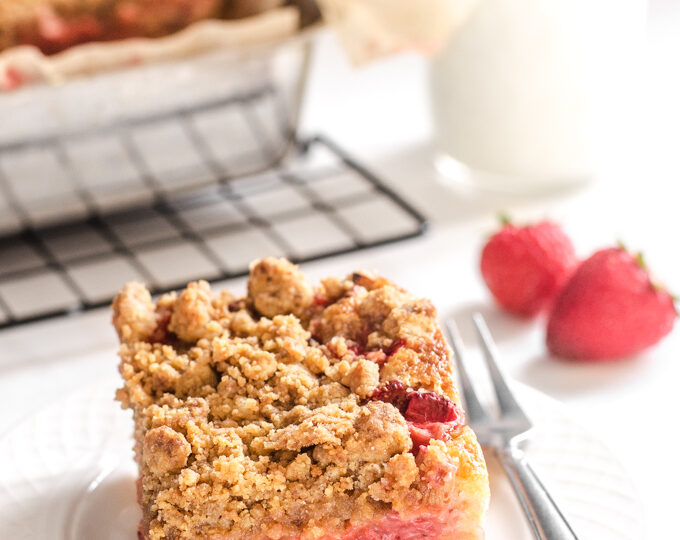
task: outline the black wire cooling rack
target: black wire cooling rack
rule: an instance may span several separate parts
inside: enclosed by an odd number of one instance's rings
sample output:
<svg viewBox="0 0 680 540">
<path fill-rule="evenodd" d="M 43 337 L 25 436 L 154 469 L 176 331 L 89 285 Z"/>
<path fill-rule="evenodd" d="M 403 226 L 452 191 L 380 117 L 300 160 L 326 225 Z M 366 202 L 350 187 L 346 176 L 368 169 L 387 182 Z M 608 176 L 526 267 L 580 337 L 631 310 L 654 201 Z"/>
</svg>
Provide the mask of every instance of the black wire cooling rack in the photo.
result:
<svg viewBox="0 0 680 540">
<path fill-rule="evenodd" d="M 232 146 L 195 119 L 208 110 L 211 121 L 235 104 L 231 101 L 198 110 L 187 111 L 75 137 L 80 152 L 72 154 L 73 138 L 54 138 L 0 149 L 0 193 L 5 194 L 5 208 L 0 208 L 0 223 L 18 221 L 17 229 L 0 235 L 0 329 L 107 305 L 125 280 L 141 280 L 155 293 L 169 291 L 193 279 L 223 280 L 247 274 L 249 261 L 267 255 L 282 255 L 298 263 L 390 243 L 421 235 L 427 226 L 423 215 L 327 138 L 315 137 L 302 141 L 292 140 L 293 152 L 281 163 L 272 152 L 274 134 L 264 134 L 253 114 L 244 124 L 249 131 L 234 136 L 233 124 L 229 129 Z M 60 194 L 21 190 L 27 165 L 45 176 L 68 175 L 74 189 Z M 68 220 L 55 223 L 53 213 L 71 209 Z M 83 155 L 83 146 L 95 141 L 95 152 Z M 264 170 L 255 174 L 245 172 L 259 161 Z M 102 176 L 116 177 L 114 181 L 101 181 Z M 148 132 L 163 123 L 163 131 Z M 17 154 L 28 154 L 18 161 Z"/>
</svg>

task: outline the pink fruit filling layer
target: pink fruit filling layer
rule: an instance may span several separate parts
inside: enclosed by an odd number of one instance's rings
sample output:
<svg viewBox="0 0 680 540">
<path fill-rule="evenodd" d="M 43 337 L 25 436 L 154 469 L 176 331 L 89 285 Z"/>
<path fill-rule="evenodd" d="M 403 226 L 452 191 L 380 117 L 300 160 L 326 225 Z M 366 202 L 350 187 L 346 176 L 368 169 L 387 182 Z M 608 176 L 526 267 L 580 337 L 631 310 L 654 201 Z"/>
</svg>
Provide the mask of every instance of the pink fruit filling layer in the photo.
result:
<svg viewBox="0 0 680 540">
<path fill-rule="evenodd" d="M 411 540 L 427 538 L 434 539 L 452 538 L 457 528 L 456 517 L 453 509 L 445 509 L 438 511 L 424 511 L 416 517 L 405 520 L 395 513 L 390 514 L 371 523 L 366 524 L 337 536 L 326 535 L 322 540 Z"/>
</svg>

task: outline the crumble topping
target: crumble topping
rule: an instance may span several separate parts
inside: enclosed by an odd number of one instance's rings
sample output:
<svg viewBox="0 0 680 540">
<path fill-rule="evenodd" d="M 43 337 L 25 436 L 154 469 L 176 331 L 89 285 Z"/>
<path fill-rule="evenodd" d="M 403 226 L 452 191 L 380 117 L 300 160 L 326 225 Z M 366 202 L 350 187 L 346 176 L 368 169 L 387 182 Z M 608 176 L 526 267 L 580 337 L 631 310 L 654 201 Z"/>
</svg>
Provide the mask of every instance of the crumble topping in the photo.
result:
<svg viewBox="0 0 680 540">
<path fill-rule="evenodd" d="M 155 329 L 157 325 L 154 305 L 150 294 L 143 285 L 134 282 L 126 284 L 121 292 L 113 301 L 113 324 L 118 334 L 119 338 L 123 343 L 129 342 L 146 341 Z"/>
<path fill-rule="evenodd" d="M 161 426 L 149 430 L 145 436 L 143 450 L 143 455 L 145 463 L 153 474 L 160 475 L 183 468 L 187 463 L 188 458 L 191 453 L 191 447 L 184 436 L 180 433 L 167 426 Z"/>
<path fill-rule="evenodd" d="M 472 432 L 461 421 L 453 382 L 450 352 L 441 335 L 433 306 L 377 276 L 360 271 L 343 280 L 329 278 L 313 289 L 298 268 L 284 260 L 270 258 L 257 262 L 251 269 L 247 297 L 238 299 L 226 291 L 213 296 L 207 282 L 190 283 L 183 292 L 163 295 L 154 306 L 144 286 L 128 283 L 114 302 L 114 324 L 121 339 L 120 370 L 125 383 L 116 395 L 124 407 L 134 410 L 137 461 L 140 467 L 144 535 L 152 540 L 205 538 L 312 538 L 392 512 L 406 513 L 416 505 L 432 508 L 447 503 L 468 479 L 485 477 L 484 462 Z M 398 402 L 380 396 L 385 387 L 402 389 Z"/>
<path fill-rule="evenodd" d="M 257 312 L 266 317 L 272 317 L 282 313 L 291 313 L 299 317 L 303 316 L 313 300 L 313 293 L 312 288 L 298 268 L 292 265 L 281 265 L 277 259 L 265 259 L 251 269 L 248 285 L 248 293 Z"/>
</svg>

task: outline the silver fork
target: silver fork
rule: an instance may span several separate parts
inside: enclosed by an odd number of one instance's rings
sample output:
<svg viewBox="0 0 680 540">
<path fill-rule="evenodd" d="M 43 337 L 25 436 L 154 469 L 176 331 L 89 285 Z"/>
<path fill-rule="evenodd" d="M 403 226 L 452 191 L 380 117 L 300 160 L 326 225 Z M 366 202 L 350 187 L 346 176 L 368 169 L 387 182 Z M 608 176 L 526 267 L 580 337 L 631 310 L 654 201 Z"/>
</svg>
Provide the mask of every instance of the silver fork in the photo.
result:
<svg viewBox="0 0 680 540">
<path fill-rule="evenodd" d="M 482 315 L 476 312 L 473 316 L 473 321 L 495 392 L 500 413 L 499 417 L 492 416 L 480 402 L 472 384 L 464 362 L 464 345 L 455 322 L 451 319 L 446 323 L 454 353 L 455 362 L 460 376 L 461 388 L 467 411 L 468 423 L 475 432 L 481 445 L 493 449 L 506 473 L 525 513 L 535 537 L 539 540 L 578 540 L 576 535 L 526 459 L 525 454 L 518 444 L 529 437 L 532 429 L 532 423 L 516 401 L 497 363 L 498 352 Z"/>
</svg>

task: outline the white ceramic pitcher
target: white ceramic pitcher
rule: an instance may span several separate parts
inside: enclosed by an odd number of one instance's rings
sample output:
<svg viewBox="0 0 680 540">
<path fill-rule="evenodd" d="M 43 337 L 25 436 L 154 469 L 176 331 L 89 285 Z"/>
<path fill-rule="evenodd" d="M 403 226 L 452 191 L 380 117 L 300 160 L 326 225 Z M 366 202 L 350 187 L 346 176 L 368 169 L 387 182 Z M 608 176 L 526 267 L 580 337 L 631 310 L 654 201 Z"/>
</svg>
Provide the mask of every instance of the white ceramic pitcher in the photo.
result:
<svg viewBox="0 0 680 540">
<path fill-rule="evenodd" d="M 448 176 L 463 176 L 481 186 L 504 191 L 542 190 L 586 181 L 596 176 L 603 159 L 611 154 L 618 130 L 626 129 L 626 116 L 631 107 L 631 94 L 635 81 L 645 26 L 646 0 L 480 0 L 476 10 L 433 61 L 431 69 L 431 94 L 438 169 Z"/>
</svg>

